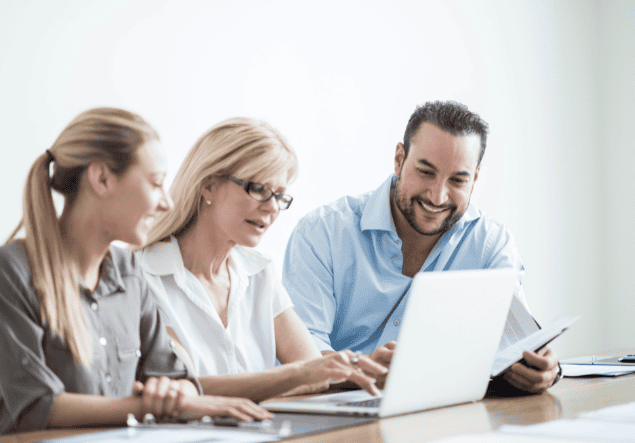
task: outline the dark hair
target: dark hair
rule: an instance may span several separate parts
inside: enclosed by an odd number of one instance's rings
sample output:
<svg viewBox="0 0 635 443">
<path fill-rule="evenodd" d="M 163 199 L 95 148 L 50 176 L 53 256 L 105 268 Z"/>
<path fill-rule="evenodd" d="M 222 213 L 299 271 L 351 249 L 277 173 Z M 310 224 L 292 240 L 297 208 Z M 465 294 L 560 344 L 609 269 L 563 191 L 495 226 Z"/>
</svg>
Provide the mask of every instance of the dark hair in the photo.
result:
<svg viewBox="0 0 635 443">
<path fill-rule="evenodd" d="M 479 135 L 481 144 L 479 156 L 477 164 L 480 164 L 485 152 L 488 130 L 489 126 L 480 116 L 468 110 L 467 106 L 461 103 L 454 101 L 435 101 L 433 102 L 427 102 L 423 105 L 417 107 L 409 119 L 404 136 L 404 145 L 405 157 L 407 157 L 412 137 L 424 122 L 429 122 L 435 124 L 444 131 L 448 132 L 455 136 L 464 136 L 474 134 Z"/>
</svg>

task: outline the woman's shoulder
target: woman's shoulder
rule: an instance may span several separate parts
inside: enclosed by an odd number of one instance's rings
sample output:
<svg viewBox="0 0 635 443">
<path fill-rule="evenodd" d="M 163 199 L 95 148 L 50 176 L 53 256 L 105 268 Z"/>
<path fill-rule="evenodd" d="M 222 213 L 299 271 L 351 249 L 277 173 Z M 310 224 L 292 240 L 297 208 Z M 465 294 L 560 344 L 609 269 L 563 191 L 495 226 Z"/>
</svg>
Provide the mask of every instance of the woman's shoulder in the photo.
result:
<svg viewBox="0 0 635 443">
<path fill-rule="evenodd" d="M 37 296 L 33 286 L 30 267 L 25 245 L 23 240 L 14 240 L 7 244 L 0 247 L 0 289 L 1 287 L 0 295 L 6 303 L 24 303 L 25 301 L 32 307 L 38 306 Z"/>
<path fill-rule="evenodd" d="M 3 273 L 12 273 L 20 277 L 30 280 L 31 275 L 29 261 L 23 238 L 18 240 L 14 240 L 0 247 L 0 269 L 2 269 Z"/>
</svg>

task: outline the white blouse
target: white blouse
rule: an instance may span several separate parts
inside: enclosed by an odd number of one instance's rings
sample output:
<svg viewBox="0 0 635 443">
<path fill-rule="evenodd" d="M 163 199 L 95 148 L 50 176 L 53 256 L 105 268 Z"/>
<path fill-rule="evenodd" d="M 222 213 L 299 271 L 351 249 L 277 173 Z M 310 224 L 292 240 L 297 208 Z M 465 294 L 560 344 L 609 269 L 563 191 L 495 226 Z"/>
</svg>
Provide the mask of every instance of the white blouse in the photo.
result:
<svg viewBox="0 0 635 443">
<path fill-rule="evenodd" d="M 229 268 L 231 283 L 228 307 L 228 326 L 226 330 L 215 308 L 199 280 L 185 268 L 176 237 L 171 237 L 170 241 L 157 243 L 136 253 L 151 287 L 158 298 L 160 307 L 168 317 L 167 321 L 175 331 L 179 339 L 192 358 L 197 376 L 210 374 L 217 375 L 263 371 L 276 365 L 274 318 L 294 305 L 277 277 L 272 260 L 252 248 L 235 246 L 230 253 Z"/>
</svg>

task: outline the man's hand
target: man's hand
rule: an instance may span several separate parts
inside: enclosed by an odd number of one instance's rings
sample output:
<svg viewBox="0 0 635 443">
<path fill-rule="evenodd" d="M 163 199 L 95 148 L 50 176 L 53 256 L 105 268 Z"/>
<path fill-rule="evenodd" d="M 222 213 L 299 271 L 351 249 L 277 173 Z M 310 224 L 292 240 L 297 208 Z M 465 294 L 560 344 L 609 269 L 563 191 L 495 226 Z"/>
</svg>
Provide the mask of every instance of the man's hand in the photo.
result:
<svg viewBox="0 0 635 443">
<path fill-rule="evenodd" d="M 517 388 L 530 393 L 542 393 L 552 386 L 555 380 L 559 370 L 557 355 L 550 348 L 544 348 L 537 352 L 523 351 L 524 363 L 519 362 L 514 364 L 503 374 L 503 378 L 511 385 Z"/>
<path fill-rule="evenodd" d="M 390 341 L 376 349 L 369 357 L 372 360 L 376 362 L 389 369 L 396 345 L 396 341 Z M 376 376 L 376 385 L 378 389 L 383 389 L 386 381 L 387 373 L 385 374 Z"/>
</svg>

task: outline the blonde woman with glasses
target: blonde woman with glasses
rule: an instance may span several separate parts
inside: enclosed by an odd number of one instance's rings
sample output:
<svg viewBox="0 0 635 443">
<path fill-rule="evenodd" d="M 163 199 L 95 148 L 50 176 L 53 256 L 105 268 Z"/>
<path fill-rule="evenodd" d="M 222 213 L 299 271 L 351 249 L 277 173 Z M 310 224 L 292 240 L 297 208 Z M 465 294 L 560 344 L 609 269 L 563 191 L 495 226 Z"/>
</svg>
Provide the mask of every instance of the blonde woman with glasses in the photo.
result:
<svg viewBox="0 0 635 443">
<path fill-rule="evenodd" d="M 138 252 L 141 263 L 178 339 L 190 356 L 204 393 L 242 397 L 258 401 L 293 390 L 297 393 L 324 390 L 333 382 L 348 380 L 373 393 L 378 394 L 373 377 L 385 373 L 385 369 L 365 356 L 343 351 L 322 357 L 305 326 L 294 311 L 291 301 L 277 277 L 271 260 L 254 249 L 281 211 L 288 209 L 293 200 L 286 189 L 295 176 L 297 168 L 296 155 L 282 136 L 267 123 L 246 118 L 234 118 L 219 123 L 202 136 L 188 153 L 173 182 L 170 191 L 176 210 L 164 215 L 150 231 L 149 246 Z"/>
<path fill-rule="evenodd" d="M 190 419 L 216 415 L 230 416 L 244 420 L 269 418 L 270 414 L 249 400 L 199 396 L 194 376 L 176 355 L 153 296 L 131 252 L 110 245 L 116 239 L 136 246 L 144 243 L 154 219 L 172 209 L 172 202 L 162 187 L 167 165 L 156 132 L 139 116 L 119 109 L 97 108 L 82 113 L 65 128 L 52 146 L 38 157 L 29 171 L 25 186 L 22 221 L 0 251 L 0 348 L 4 352 L 0 362 L 0 433 L 18 432 L 49 427 L 124 424 L 130 412 L 140 419 L 147 413 L 153 413 L 157 418 Z M 63 210 L 59 219 L 52 199 L 52 189 L 65 197 Z M 146 384 L 142 395 L 133 395 L 134 381 Z M 23 226 L 25 239 L 13 239 Z"/>
</svg>

